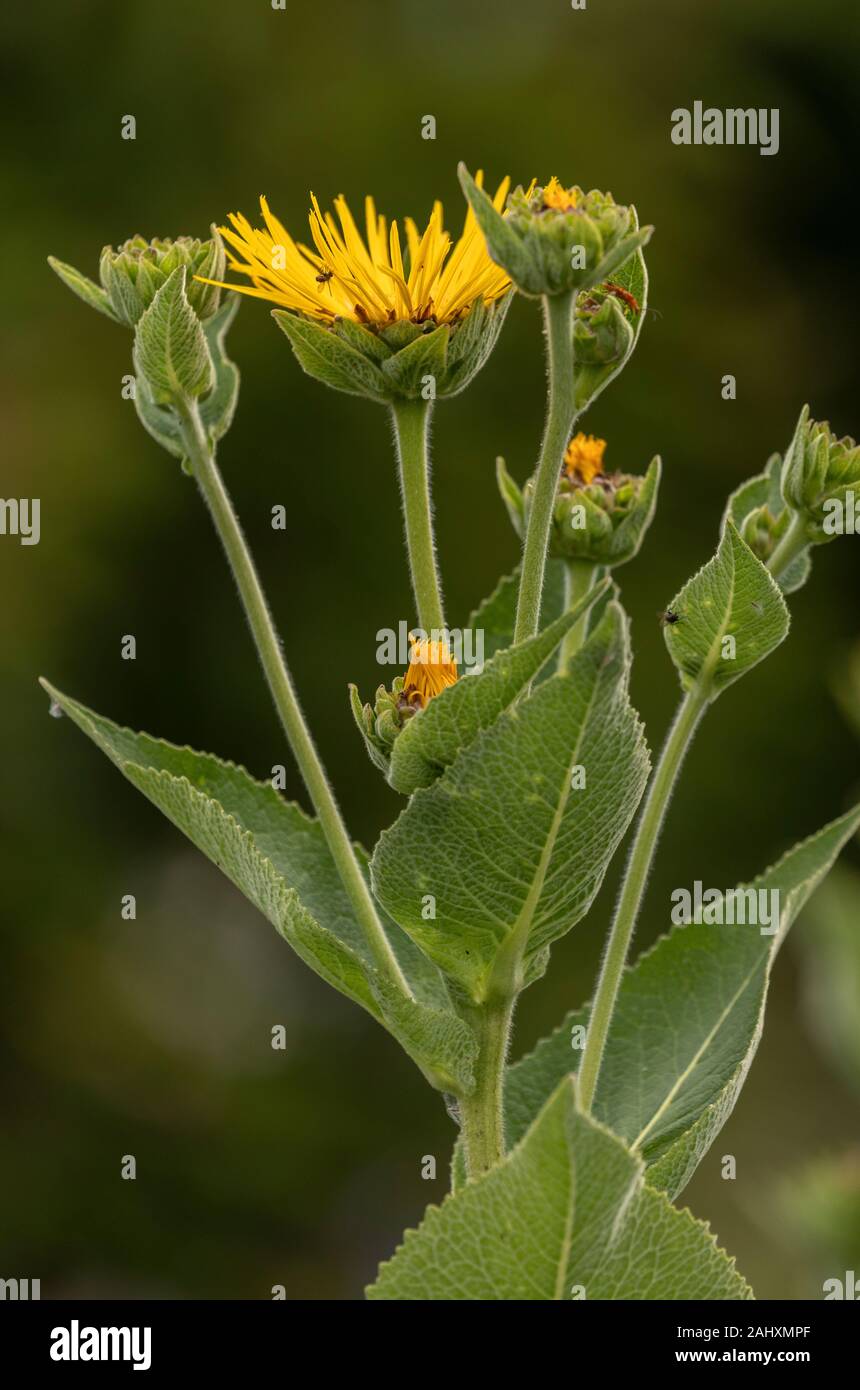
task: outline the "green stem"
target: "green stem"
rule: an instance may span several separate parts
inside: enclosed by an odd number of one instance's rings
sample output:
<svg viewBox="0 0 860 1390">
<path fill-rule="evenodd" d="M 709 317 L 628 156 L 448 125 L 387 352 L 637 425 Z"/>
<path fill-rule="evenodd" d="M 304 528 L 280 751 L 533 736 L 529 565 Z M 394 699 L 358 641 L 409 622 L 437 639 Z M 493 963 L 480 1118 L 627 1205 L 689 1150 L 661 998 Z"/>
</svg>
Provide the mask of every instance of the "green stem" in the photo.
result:
<svg viewBox="0 0 860 1390">
<path fill-rule="evenodd" d="M 575 560 L 565 560 L 565 610 L 569 611 L 586 596 L 592 587 L 599 567 L 589 561 Z M 584 641 L 588 625 L 589 611 L 588 609 L 577 622 L 569 629 L 561 644 L 558 660 L 558 669 L 561 674 L 565 672 Z"/>
<path fill-rule="evenodd" d="M 501 1161 L 505 1153 L 503 1106 L 503 1083 L 515 999 L 511 996 L 491 1001 L 466 1014 L 477 1036 L 480 1048 L 476 1068 L 476 1087 L 471 1095 L 460 1100 L 459 1109 L 469 1179 L 478 1178 Z"/>
<path fill-rule="evenodd" d="M 587 1113 L 591 1107 L 620 982 L 665 815 L 684 757 L 709 700 L 697 684 L 685 696 L 665 742 L 636 831 L 593 1002 L 577 1087 L 579 1106 Z M 808 544 L 803 519 L 796 513 L 767 565 L 777 581 Z"/>
<path fill-rule="evenodd" d="M 342 881 L 380 971 L 408 998 L 411 994 L 381 924 L 325 772 L 302 712 L 255 566 L 201 422 L 195 400 L 176 403 L 183 423 L 184 438 L 190 464 L 226 552 L 274 702 Z"/>
<path fill-rule="evenodd" d="M 684 697 L 665 741 L 636 830 L 592 1005 L 577 1086 L 579 1107 L 586 1113 L 590 1111 L 601 1065 L 606 1040 L 628 951 L 664 818 L 685 755 L 709 699 L 698 686 L 693 686 Z"/>
<path fill-rule="evenodd" d="M 570 436 L 575 416 L 573 326 L 574 292 L 544 297 L 544 308 L 549 378 L 549 390 L 545 431 L 536 473 L 523 552 L 514 639 L 515 644 L 532 637 L 538 630 L 547 549 L 561 465 Z"/>
<path fill-rule="evenodd" d="M 767 566 L 775 578 L 779 577 L 805 548 L 809 543 L 806 534 L 805 521 L 801 513 L 794 513 L 786 531 L 773 553 Z"/>
<path fill-rule="evenodd" d="M 399 465 L 402 501 L 410 569 L 420 624 L 429 636 L 434 629 L 441 634 L 445 627 L 435 552 L 429 477 L 428 436 L 430 405 L 429 401 L 398 401 L 392 407 Z"/>
</svg>

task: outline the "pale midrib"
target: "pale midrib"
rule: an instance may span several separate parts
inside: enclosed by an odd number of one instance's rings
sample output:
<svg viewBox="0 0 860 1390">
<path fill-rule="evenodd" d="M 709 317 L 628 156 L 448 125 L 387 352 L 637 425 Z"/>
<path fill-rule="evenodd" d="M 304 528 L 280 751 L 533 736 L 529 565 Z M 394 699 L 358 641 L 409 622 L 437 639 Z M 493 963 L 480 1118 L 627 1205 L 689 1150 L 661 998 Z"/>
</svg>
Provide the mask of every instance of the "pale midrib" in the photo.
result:
<svg viewBox="0 0 860 1390">
<path fill-rule="evenodd" d="M 570 795 L 570 783 L 573 767 L 577 765 L 578 758 L 601 682 L 600 677 L 603 672 L 598 672 L 584 714 L 579 734 L 566 767 L 565 777 L 560 791 L 559 802 L 553 817 L 548 836 L 524 904 L 506 944 L 510 946 L 524 948 L 527 941 L 532 920 L 542 892 L 561 823 Z"/>
<path fill-rule="evenodd" d="M 555 1288 L 552 1301 L 560 1301 L 563 1297 L 566 1284 L 573 1240 L 576 1202 L 576 1161 L 571 1153 L 569 1165 L 570 1189 L 568 1197 L 564 1228 L 559 1256 Z"/>
<path fill-rule="evenodd" d="M 638 1148 L 644 1138 L 653 1128 L 672 1103 L 680 1089 L 701 1060 L 706 1051 L 750 984 L 761 963 L 761 957 L 752 968 L 715 1022 L 684 1070 L 678 1077 L 661 1104 L 656 1110 L 648 1123 L 631 1143 L 632 1150 Z"/>
<path fill-rule="evenodd" d="M 701 680 L 703 676 L 705 680 L 709 685 L 716 667 L 720 648 L 728 626 L 731 620 L 735 592 L 736 564 L 733 549 L 732 551 L 732 563 L 730 583 L 730 590 L 724 618 L 719 627 L 703 664 L 702 669 L 697 679 Z"/>
</svg>

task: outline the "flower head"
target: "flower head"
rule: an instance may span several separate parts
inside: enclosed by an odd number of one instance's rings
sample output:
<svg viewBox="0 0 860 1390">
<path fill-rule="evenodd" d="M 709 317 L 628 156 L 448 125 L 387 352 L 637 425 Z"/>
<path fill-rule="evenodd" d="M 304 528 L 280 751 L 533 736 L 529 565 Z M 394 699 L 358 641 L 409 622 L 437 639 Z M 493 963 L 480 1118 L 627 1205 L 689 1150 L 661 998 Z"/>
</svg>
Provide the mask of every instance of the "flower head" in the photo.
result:
<svg viewBox="0 0 860 1390">
<path fill-rule="evenodd" d="M 394 678 L 389 689 L 382 685 L 377 688 L 374 704 L 362 703 L 355 686 L 349 687 L 352 712 L 371 759 L 388 777 L 391 763 L 391 753 L 395 742 L 411 719 L 417 717 L 430 700 L 458 680 L 457 665 L 445 642 L 410 636 L 412 647 L 407 673 Z"/>
<path fill-rule="evenodd" d="M 324 212 L 312 194 L 309 247 L 295 241 L 261 198 L 264 229 L 254 228 L 242 214 L 230 214 L 231 227 L 221 229 L 230 249 L 230 269 L 251 279 L 250 285 L 230 284 L 228 288 L 274 303 L 273 317 L 289 339 L 299 363 L 308 374 L 337 389 L 384 403 L 451 396 L 464 388 L 488 358 L 505 318 L 511 290 L 509 276 L 490 257 L 473 212 L 468 212 L 461 237 L 455 243 L 444 228 L 442 204 L 437 202 L 423 231 L 410 219 L 389 224 L 367 197 L 362 235 L 343 196 L 335 199 L 335 214 Z M 510 182 L 504 179 L 491 206 L 502 208 Z"/>
<path fill-rule="evenodd" d="M 412 704 L 422 709 L 428 701 L 458 680 L 457 664 L 446 643 L 437 640 L 421 639 L 410 635 L 412 647 L 409 666 L 402 686 L 403 696 Z"/>
<path fill-rule="evenodd" d="M 610 194 L 564 186 L 555 175 L 543 186 L 534 181 L 525 188 L 519 185 L 509 197 L 504 213 L 493 204 L 462 164 L 459 177 L 466 197 L 485 236 L 491 257 L 506 270 L 521 293 L 535 297 L 585 290 L 603 283 L 649 239 L 652 228 L 640 229 L 634 208 L 617 204 Z"/>
<path fill-rule="evenodd" d="M 612 567 L 625 563 L 636 555 L 654 514 L 661 471 L 660 459 L 655 457 L 645 475 L 633 475 L 616 471 L 609 474 L 604 469 L 605 441 L 579 432 L 569 443 L 564 458 L 554 504 L 549 546 L 549 553 L 555 557 Z M 497 480 L 502 498 L 517 534 L 524 537 L 534 499 L 534 480 L 529 480 L 521 490 L 508 473 L 503 460 L 497 460 Z"/>
<path fill-rule="evenodd" d="M 397 221 L 387 222 L 370 196 L 366 198 L 363 236 L 343 195 L 334 200 L 336 216 L 323 210 L 312 193 L 309 217 L 312 246 L 297 243 L 271 211 L 265 197 L 260 198 L 264 229 L 255 228 L 241 213 L 230 213 L 231 226 L 219 229 L 230 248 L 229 268 L 250 278 L 252 284 L 225 286 L 330 325 L 339 317 L 380 329 L 396 322 L 456 324 L 478 299 L 490 304 L 509 290 L 510 278 L 491 260 L 472 210 L 468 211 L 461 237 L 455 243 L 444 228 L 442 203 L 436 202 L 423 232 L 411 218 L 404 219 L 402 235 Z M 497 191 L 492 206 L 502 209 L 510 182 L 504 179 Z"/>
</svg>

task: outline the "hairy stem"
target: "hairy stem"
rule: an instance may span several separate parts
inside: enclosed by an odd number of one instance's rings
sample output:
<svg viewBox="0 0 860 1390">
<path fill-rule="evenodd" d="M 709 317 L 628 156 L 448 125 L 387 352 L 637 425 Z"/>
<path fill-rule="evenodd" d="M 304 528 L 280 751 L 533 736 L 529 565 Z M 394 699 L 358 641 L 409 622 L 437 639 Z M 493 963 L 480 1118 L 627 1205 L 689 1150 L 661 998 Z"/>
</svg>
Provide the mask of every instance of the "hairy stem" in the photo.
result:
<svg viewBox="0 0 860 1390">
<path fill-rule="evenodd" d="M 380 971 L 406 996 L 412 996 L 385 934 L 324 769 L 301 709 L 257 571 L 201 422 L 196 402 L 186 399 L 178 404 L 189 461 L 225 550 L 254 639 L 263 669 L 279 716 L 342 881 Z"/>
<path fill-rule="evenodd" d="M 399 465 L 402 502 L 410 569 L 419 622 L 429 635 L 434 629 L 441 633 L 444 628 L 444 620 L 441 593 L 436 561 L 429 474 L 428 439 L 430 403 L 425 400 L 396 402 L 392 407 Z"/>
<path fill-rule="evenodd" d="M 569 612 L 588 594 L 594 583 L 598 570 L 598 566 L 587 561 L 573 560 L 565 560 L 565 609 Z M 565 635 L 560 648 L 558 660 L 558 669 L 561 674 L 567 671 L 573 658 L 582 646 L 587 630 L 590 610 L 587 610 Z"/>
<path fill-rule="evenodd" d="M 549 390 L 545 430 L 536 475 L 524 545 L 514 638 L 515 644 L 528 639 L 538 631 L 547 549 L 554 505 L 562 461 L 575 419 L 573 325 L 574 292 L 544 298 L 544 307 L 549 379 Z"/>
<path fill-rule="evenodd" d="M 637 826 L 591 1009 L 577 1088 L 579 1106 L 586 1114 L 590 1111 L 610 1024 L 627 955 L 664 818 L 685 755 L 709 699 L 698 686 L 693 686 L 683 699 L 666 739 Z"/>
<path fill-rule="evenodd" d="M 587 1114 L 591 1107 L 620 982 L 665 815 L 685 754 L 710 700 L 700 685 L 694 685 L 681 703 L 662 750 L 637 827 L 603 961 L 593 1002 L 577 1087 L 579 1105 Z M 767 565 L 774 578 L 778 581 L 808 543 L 801 518 L 795 517 Z"/>
<path fill-rule="evenodd" d="M 476 1067 L 476 1087 L 473 1095 L 460 1099 L 459 1108 L 468 1175 L 472 1180 L 481 1176 L 501 1161 L 505 1154 L 503 1107 L 503 1088 L 506 1059 L 509 1043 L 514 1003 L 513 996 L 493 1000 L 467 1013 L 467 1017 L 478 1038 L 480 1050 Z"/>
<path fill-rule="evenodd" d="M 786 531 L 773 553 L 768 563 L 768 567 L 775 578 L 783 574 L 809 543 L 806 534 L 805 520 L 801 514 L 795 512 Z"/>
</svg>

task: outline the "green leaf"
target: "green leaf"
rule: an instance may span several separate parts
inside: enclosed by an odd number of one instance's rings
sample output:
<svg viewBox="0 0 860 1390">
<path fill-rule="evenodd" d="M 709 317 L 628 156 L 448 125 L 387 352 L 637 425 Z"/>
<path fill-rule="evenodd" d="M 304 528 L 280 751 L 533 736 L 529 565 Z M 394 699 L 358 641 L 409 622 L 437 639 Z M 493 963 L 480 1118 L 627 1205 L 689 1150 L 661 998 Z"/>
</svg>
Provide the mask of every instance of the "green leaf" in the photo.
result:
<svg viewBox="0 0 860 1390">
<path fill-rule="evenodd" d="M 668 607 L 679 619 L 664 629 L 667 647 L 686 690 L 699 681 L 712 699 L 769 654 L 787 636 L 790 619 L 784 598 L 769 572 L 741 538 L 732 520 L 727 520 L 717 553 L 684 587 Z"/>
<path fill-rule="evenodd" d="M 723 519 L 723 527 L 730 518 L 741 533 L 746 518 L 754 511 L 766 506 L 774 518 L 780 517 L 785 508 L 781 490 L 782 457 L 778 452 L 770 456 L 763 472 L 743 482 L 729 497 Z M 776 581 L 784 594 L 788 595 L 803 587 L 812 572 L 811 545 L 801 552 Z"/>
<path fill-rule="evenodd" d="M 417 791 L 394 825 L 380 836 L 371 865 L 373 886 L 382 904 L 441 969 L 452 976 L 477 1003 L 485 999 L 496 968 L 521 988 L 545 964 L 546 948 L 586 913 L 641 796 L 649 766 L 641 725 L 628 700 L 629 643 L 624 613 L 613 603 L 597 631 L 576 656 L 567 674 L 553 676 L 479 735 L 431 787 Z M 572 788 L 573 773 L 584 767 L 586 786 Z M 428 894 L 435 905 L 435 918 L 426 918 Z"/>
<path fill-rule="evenodd" d="M 652 948 L 624 975 L 610 1029 L 594 1102 L 594 1114 L 646 1160 L 649 1182 L 675 1196 L 683 1188 L 731 1113 L 754 1056 L 762 1029 L 768 983 L 773 961 L 786 932 L 860 823 L 860 806 L 797 846 L 750 884 L 751 889 L 779 893 L 779 926 L 775 935 L 762 935 L 758 925 L 678 925 Z M 588 1006 L 569 1015 L 557 1030 L 506 1073 L 505 1109 L 508 1143 L 517 1142 L 562 1077 L 576 1066 L 582 1053 L 571 1048 L 572 1028 L 588 1026 Z"/>
<path fill-rule="evenodd" d="M 63 282 L 69 288 L 85 303 L 118 323 L 121 321 L 113 309 L 106 291 L 74 268 L 52 256 L 47 256 L 48 264 Z"/>
<path fill-rule="evenodd" d="M 466 624 L 467 630 L 483 631 L 485 662 L 497 652 L 510 647 L 513 643 L 520 578 L 520 570 L 518 566 L 512 573 L 500 579 L 495 589 L 471 614 Z M 540 622 L 541 629 L 556 620 L 565 611 L 565 566 L 562 560 L 549 558 L 546 565 Z"/>
<path fill-rule="evenodd" d="M 625 263 L 648 243 L 654 230 L 651 225 L 639 230 L 637 216 L 635 222 L 637 230 L 624 238 L 600 261 L 594 272 L 594 283 L 597 284 L 620 272 Z M 631 215 L 635 212 L 631 207 Z"/>
<path fill-rule="evenodd" d="M 380 402 L 390 401 L 392 394 L 392 388 L 376 363 L 355 348 L 335 331 L 292 312 L 274 310 L 272 316 L 288 338 L 298 361 L 303 370 L 315 379 L 338 390 Z"/>
<path fill-rule="evenodd" d="M 428 1210 L 419 1229 L 407 1232 L 403 1242 L 366 1294 L 371 1300 L 567 1301 L 573 1300 L 747 1300 L 753 1293 L 705 1226 L 645 1185 L 642 1164 L 614 1135 L 576 1111 L 572 1083 L 562 1082 L 520 1145 L 494 1170 Z"/>
<path fill-rule="evenodd" d="M 203 328 L 187 297 L 185 288 L 186 266 L 180 266 L 171 273 L 139 320 L 136 328 L 134 356 L 136 372 L 145 377 L 155 402 L 161 404 L 183 396 L 198 397 L 210 389 L 214 375 L 213 365 Z"/>
<path fill-rule="evenodd" d="M 212 389 L 200 404 L 200 416 L 209 439 L 214 442 L 220 439 L 229 429 L 232 422 L 238 397 L 240 374 L 238 368 L 226 355 L 225 338 L 239 307 L 240 295 L 234 294 L 228 297 L 217 312 L 205 323 L 204 331 L 214 370 L 214 383 Z"/>
<path fill-rule="evenodd" d="M 206 323 L 204 331 L 213 366 L 214 385 L 199 407 L 202 422 L 211 441 L 218 441 L 230 427 L 238 398 L 239 370 L 226 355 L 224 340 L 237 310 L 240 296 L 232 295 Z M 135 384 L 135 406 L 140 421 L 155 440 L 174 456 L 183 459 L 187 455 L 181 420 L 171 407 L 158 404 L 144 374 L 139 372 Z"/>
<path fill-rule="evenodd" d="M 490 727 L 527 687 L 556 650 L 568 631 L 602 594 L 605 585 L 591 590 L 577 605 L 532 639 L 494 655 L 478 674 L 465 676 L 442 692 L 408 722 L 392 747 L 388 780 L 393 788 L 407 794 L 432 784 L 464 747 L 468 746 L 482 730 Z"/>
<path fill-rule="evenodd" d="M 149 434 L 164 448 L 176 458 L 185 459 L 187 452 L 179 418 L 171 408 L 157 404 L 146 378 L 142 373 L 138 373 L 135 379 L 135 408 L 139 419 Z"/>
<path fill-rule="evenodd" d="M 453 1011 L 445 984 L 437 969 L 392 922 L 383 923 L 414 996 L 414 1002 L 393 996 L 385 980 L 380 977 L 331 856 L 320 825 L 278 794 L 270 783 L 256 781 L 240 766 L 123 729 L 42 682 L 51 697 L 136 786 L 241 890 L 316 973 L 383 1023 L 437 1086 L 461 1094 L 471 1089 L 475 1042 L 470 1029 Z M 359 860 L 367 873 L 366 855 L 359 850 Z"/>
<path fill-rule="evenodd" d="M 648 296 L 648 272 L 641 244 L 617 269 L 613 280 L 634 297 L 639 306 L 639 315 L 632 316 L 629 310 L 624 310 L 631 319 L 633 338 L 629 349 L 620 361 L 606 364 L 578 362 L 574 363 L 575 402 L 578 415 L 582 415 L 594 402 L 602 392 L 621 372 L 635 350 L 647 312 Z M 635 208 L 631 207 L 632 224 L 638 233 L 639 227 L 638 214 Z"/>
</svg>

